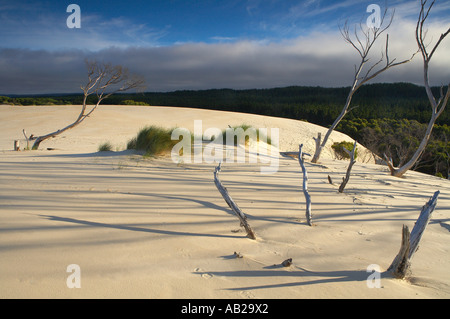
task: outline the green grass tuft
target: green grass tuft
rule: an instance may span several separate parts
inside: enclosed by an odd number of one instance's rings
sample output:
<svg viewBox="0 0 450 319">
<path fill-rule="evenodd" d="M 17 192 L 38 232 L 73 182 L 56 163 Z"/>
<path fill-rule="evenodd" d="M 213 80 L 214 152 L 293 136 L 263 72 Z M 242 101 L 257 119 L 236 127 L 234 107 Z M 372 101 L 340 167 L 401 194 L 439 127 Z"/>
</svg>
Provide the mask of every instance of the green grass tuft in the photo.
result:
<svg viewBox="0 0 450 319">
<path fill-rule="evenodd" d="M 106 143 L 102 143 L 98 148 L 98 151 L 101 152 L 112 151 L 112 147 L 113 148 L 110 142 L 104 142 Z"/>
<path fill-rule="evenodd" d="M 171 150 L 178 142 L 178 140 L 172 140 L 171 136 L 173 129 L 167 129 L 160 127 L 154 126 L 150 126 L 144 128 L 140 130 L 136 137 L 132 138 L 127 145 L 127 149 L 133 149 L 141 151 L 144 151 L 146 156 L 153 156 L 165 154 L 171 151 Z"/>
<path fill-rule="evenodd" d="M 263 136 L 266 141 L 267 145 L 271 145 L 272 143 L 271 139 L 265 135 L 264 136 L 260 130 L 261 129 L 256 129 L 256 140 L 259 141 L 261 140 Z M 242 124 L 237 126 L 233 126 L 232 129 L 236 132 L 237 129 L 241 129 L 245 132 L 250 132 L 251 130 L 247 131 L 248 129 L 252 129 L 254 128 L 250 125 L 246 124 Z M 227 136 L 226 132 L 227 130 L 226 129 L 222 131 L 223 141 L 223 145 L 227 144 Z M 235 135 L 233 136 L 234 140 L 231 144 L 237 146 L 238 142 L 237 136 Z M 250 135 L 245 135 L 245 145 L 248 145 L 250 139 Z"/>
</svg>

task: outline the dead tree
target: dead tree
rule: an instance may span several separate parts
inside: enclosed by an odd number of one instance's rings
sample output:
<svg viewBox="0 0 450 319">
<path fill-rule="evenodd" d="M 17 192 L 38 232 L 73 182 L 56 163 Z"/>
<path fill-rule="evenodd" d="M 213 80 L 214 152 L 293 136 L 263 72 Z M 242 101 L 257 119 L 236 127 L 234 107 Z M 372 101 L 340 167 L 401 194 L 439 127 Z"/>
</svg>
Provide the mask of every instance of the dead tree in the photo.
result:
<svg viewBox="0 0 450 319">
<path fill-rule="evenodd" d="M 399 168 L 395 168 L 391 159 L 384 155 L 385 160 L 390 170 L 392 176 L 401 177 L 410 169 L 411 169 L 420 158 L 426 147 L 430 139 L 435 122 L 445 109 L 450 96 L 450 82 L 444 95 L 444 87 L 441 86 L 439 99 L 438 97 L 437 101 L 432 92 L 429 82 L 429 77 L 428 73 L 431 60 L 437 49 L 444 39 L 450 32 L 450 28 L 440 36 L 438 40 L 429 52 L 425 43 L 426 29 L 424 32 L 424 25 L 435 2 L 435 0 L 426 9 L 427 0 L 421 0 L 421 7 L 416 27 L 416 41 L 423 58 L 424 68 L 424 83 L 427 96 L 431 106 L 432 112 L 431 116 L 425 135 L 416 151 L 408 162 Z"/>
<path fill-rule="evenodd" d="M 308 191 L 308 178 L 307 171 L 304 164 L 304 155 L 310 155 L 308 154 L 303 153 L 302 148 L 303 148 L 303 144 L 302 143 L 299 147 L 299 157 L 298 155 L 300 165 L 303 173 L 303 192 L 305 197 L 306 203 L 306 216 L 307 224 L 312 227 L 312 222 L 311 203 L 311 198 Z"/>
<path fill-rule="evenodd" d="M 411 260 L 418 249 L 420 241 L 427 225 L 436 206 L 438 197 L 440 193 L 438 190 L 429 201 L 424 206 L 416 222 L 412 231 L 410 233 L 407 225 L 403 225 L 402 234 L 402 241 L 400 250 L 396 257 L 388 269 L 396 278 L 402 279 L 409 275 L 410 271 Z"/>
<path fill-rule="evenodd" d="M 82 107 L 77 119 L 71 124 L 59 130 L 37 137 L 31 149 L 37 149 L 42 142 L 46 140 L 57 136 L 68 130 L 73 128 L 81 123 L 94 112 L 101 102 L 113 94 L 126 91 L 132 89 L 138 89 L 143 87 L 145 81 L 142 78 L 135 75 L 130 75 L 127 69 L 119 65 L 114 66 L 108 63 L 99 63 L 95 61 L 86 61 L 86 65 L 88 72 L 88 80 L 85 86 L 81 86 L 84 95 Z M 87 104 L 87 98 L 94 93 L 97 98 L 97 102 L 92 108 L 88 109 Z"/>
<path fill-rule="evenodd" d="M 342 193 L 343 193 L 344 189 L 348 182 L 350 178 L 350 174 L 353 166 L 356 162 L 355 157 L 355 155 L 357 144 L 356 140 L 354 143 L 353 149 L 351 152 L 346 149 L 345 147 L 343 148 L 345 152 L 349 155 L 350 159 L 350 161 L 346 174 L 345 178 L 343 178 L 343 182 L 341 184 L 339 188 L 339 192 Z"/>
<path fill-rule="evenodd" d="M 239 219 L 241 224 L 245 229 L 249 238 L 254 240 L 256 237 L 255 233 L 253 231 L 247 221 L 247 217 L 246 216 L 241 210 L 228 193 L 227 189 L 223 186 L 218 176 L 218 174 L 221 168 L 221 164 L 215 168 L 214 175 L 214 181 L 217 188 L 221 194 L 225 201 Z"/>
<path fill-rule="evenodd" d="M 389 56 L 389 36 L 387 33 L 384 51 L 378 61 L 370 65 L 367 63 L 370 61 L 369 54 L 380 36 L 391 26 L 393 20 L 394 14 L 392 14 L 388 23 L 384 26 L 387 13 L 387 8 L 381 18 L 379 26 L 369 27 L 365 27 L 361 22 L 359 26 L 356 26 L 352 37 L 347 21 L 340 29 L 341 34 L 346 42 L 348 42 L 358 53 L 360 57 L 359 67 L 355 65 L 355 72 L 352 84 L 344 106 L 341 112 L 330 127 L 322 140 L 320 135 L 314 139 L 316 143 L 316 147 L 314 155 L 311 161 L 313 164 L 318 162 L 322 151 L 326 144 L 331 134 L 336 128 L 345 115 L 351 111 L 354 107 L 350 108 L 353 96 L 360 87 L 380 74 L 395 66 L 401 65 L 411 61 L 417 52 L 412 55 L 409 59 L 398 62 L 397 63 L 395 57 L 392 61 Z M 366 66 L 368 71 L 363 72 Z M 381 64 L 385 61 L 384 66 Z"/>
</svg>

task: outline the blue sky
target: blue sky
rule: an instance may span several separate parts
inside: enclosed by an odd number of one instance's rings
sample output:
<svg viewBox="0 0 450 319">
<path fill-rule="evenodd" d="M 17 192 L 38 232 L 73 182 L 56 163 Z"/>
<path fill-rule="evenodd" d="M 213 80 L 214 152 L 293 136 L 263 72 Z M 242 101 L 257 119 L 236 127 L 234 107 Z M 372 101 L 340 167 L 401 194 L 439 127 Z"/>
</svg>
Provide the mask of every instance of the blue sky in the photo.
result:
<svg viewBox="0 0 450 319">
<path fill-rule="evenodd" d="M 89 1 L 81 0 L 59 1 L 20 1 L 0 0 L 0 94 L 76 92 L 85 76 L 83 65 L 85 57 L 121 64 L 146 77 L 149 91 L 165 91 L 181 89 L 234 88 L 255 88 L 297 85 L 349 86 L 354 64 L 359 62 L 356 53 L 340 36 L 338 26 L 347 20 L 352 25 L 366 20 L 370 14 L 366 10 L 368 5 L 377 4 L 382 8 L 396 9 L 394 23 L 389 30 L 392 54 L 400 59 L 407 59 L 416 48 L 414 37 L 414 24 L 418 14 L 418 0 L 365 1 L 355 0 L 334 1 L 314 0 L 235 0 L 217 1 L 209 0 L 191 1 L 169 0 Z M 429 29 L 435 40 L 450 23 L 450 0 L 438 0 L 431 14 Z M 447 83 L 450 77 L 449 38 L 435 57 L 435 84 Z M 404 81 L 420 82 L 420 58 L 412 66 L 378 79 L 387 82 Z M 81 28 L 67 28 L 66 21 L 70 14 L 65 10 L 72 2 L 81 8 Z"/>
<path fill-rule="evenodd" d="M 278 41 L 305 35 L 314 30 L 335 29 L 341 21 L 350 18 L 362 18 L 369 2 L 352 0 L 342 1 L 329 1 L 313 0 L 301 1 L 271 0 L 183 1 L 179 0 L 99 1 L 72 0 L 68 1 L 0 1 L 2 47 L 7 47 L 54 50 L 59 49 L 82 48 L 88 50 L 97 50 L 113 46 L 164 46 L 190 42 L 195 43 L 199 42 L 210 43 L 245 40 L 260 41 Z M 80 5 L 82 28 L 74 30 L 67 28 L 66 19 L 71 14 L 66 12 L 66 7 L 72 3 Z M 93 40 L 98 40 L 98 44 L 93 44 Z"/>
</svg>

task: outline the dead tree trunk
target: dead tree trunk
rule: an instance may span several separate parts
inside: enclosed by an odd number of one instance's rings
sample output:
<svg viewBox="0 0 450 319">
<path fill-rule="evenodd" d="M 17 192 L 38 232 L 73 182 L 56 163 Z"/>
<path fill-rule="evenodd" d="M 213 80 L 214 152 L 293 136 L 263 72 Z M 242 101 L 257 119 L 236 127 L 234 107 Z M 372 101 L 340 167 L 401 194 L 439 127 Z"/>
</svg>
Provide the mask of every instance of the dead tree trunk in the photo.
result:
<svg viewBox="0 0 450 319">
<path fill-rule="evenodd" d="M 214 175 L 214 181 L 217 188 L 228 205 L 233 211 L 239 219 L 241 223 L 241 224 L 245 229 L 249 238 L 254 240 L 256 237 L 253 231 L 247 221 L 247 217 L 233 200 L 228 193 L 227 189 L 224 187 L 219 179 L 218 174 L 221 168 L 221 164 L 215 168 Z"/>
<path fill-rule="evenodd" d="M 306 169 L 304 165 L 304 157 L 305 153 L 302 152 L 303 143 L 299 147 L 299 161 L 303 174 L 303 191 L 306 201 L 306 215 L 307 225 L 312 226 L 311 202 L 311 198 L 309 194 L 307 185 L 308 183 L 308 177 Z"/>
<path fill-rule="evenodd" d="M 329 128 L 322 141 L 320 141 L 320 135 L 316 142 L 316 149 L 313 157 L 311 163 L 318 163 L 322 151 L 325 147 L 330 136 L 347 113 L 348 114 L 354 107 L 350 108 L 353 97 L 357 90 L 366 83 L 379 75 L 393 67 L 404 64 L 412 60 L 415 54 L 409 59 L 398 62 L 389 58 L 389 34 L 386 38 L 385 51 L 379 60 L 370 66 L 368 64 L 370 60 L 370 52 L 378 38 L 391 26 L 393 19 L 393 14 L 387 25 L 383 26 L 386 18 L 387 8 L 381 18 L 380 25 L 365 29 L 362 22 L 359 27 L 355 27 L 354 36 L 352 37 L 349 27 L 347 23 L 340 30 L 345 41 L 347 42 L 358 52 L 361 59 L 358 68 L 355 64 L 355 74 L 353 79 L 353 83 L 349 92 L 344 106 L 340 114 Z M 384 67 L 379 66 L 385 59 L 386 63 Z M 368 69 L 364 74 L 363 70 L 367 65 Z M 359 30 L 361 34 L 357 31 Z"/>
<path fill-rule="evenodd" d="M 344 151 L 349 155 L 350 159 L 350 163 L 347 170 L 346 175 L 341 184 L 339 188 L 339 192 L 342 193 L 343 193 L 344 189 L 348 182 L 350 178 L 350 174 L 353 166 L 356 162 L 355 157 L 355 155 L 357 143 L 356 140 L 353 147 L 353 149 L 351 152 L 349 151 L 344 147 Z"/>
<path fill-rule="evenodd" d="M 425 136 L 423 138 L 417 150 L 408 162 L 399 168 L 394 167 L 393 161 L 385 156 L 386 162 L 390 170 L 392 176 L 401 177 L 410 169 L 413 168 L 422 155 L 431 137 L 431 134 L 435 123 L 438 118 L 443 112 L 450 98 L 450 82 L 444 95 L 443 85 L 440 90 L 440 97 L 436 99 L 432 91 L 429 81 L 429 65 L 432 58 L 438 47 L 442 42 L 446 36 L 450 35 L 450 28 L 447 29 L 446 32 L 442 33 L 438 40 L 433 47 L 430 47 L 429 41 L 425 39 L 427 31 L 423 29 L 430 12 L 435 3 L 435 0 L 431 2 L 427 10 L 426 5 L 428 0 L 421 0 L 421 8 L 416 27 L 416 41 L 423 58 L 424 78 L 424 84 L 428 99 L 430 103 L 432 112 Z M 427 51 L 431 48 L 431 52 Z"/>
<path fill-rule="evenodd" d="M 437 203 L 437 199 L 440 193 L 438 190 L 429 201 L 424 206 L 410 234 L 409 229 L 406 225 L 403 226 L 401 247 L 399 252 L 390 266 L 387 270 L 392 272 L 393 276 L 397 278 L 402 279 L 409 275 L 411 260 L 415 253 L 418 249 L 420 241 L 427 225 L 428 225 L 431 215 L 435 208 Z"/>
</svg>

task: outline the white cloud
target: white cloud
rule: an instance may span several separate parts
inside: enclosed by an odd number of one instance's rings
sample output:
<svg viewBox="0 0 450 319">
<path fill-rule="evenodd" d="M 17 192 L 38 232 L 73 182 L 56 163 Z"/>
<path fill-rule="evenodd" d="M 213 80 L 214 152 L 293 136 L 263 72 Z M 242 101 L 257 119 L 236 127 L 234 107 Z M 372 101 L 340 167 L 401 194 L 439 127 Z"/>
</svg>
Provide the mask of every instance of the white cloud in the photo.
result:
<svg viewBox="0 0 450 319">
<path fill-rule="evenodd" d="M 166 91 L 183 89 L 232 88 L 265 88 L 290 85 L 349 86 L 352 80 L 355 64 L 359 63 L 359 57 L 355 50 L 343 40 L 337 28 L 316 28 L 306 34 L 293 39 L 283 39 L 276 41 L 260 40 L 256 41 L 233 39 L 225 37 L 214 37 L 215 43 L 182 43 L 168 46 L 152 45 L 152 41 L 162 36 L 169 30 L 155 30 L 144 24 L 128 24 L 129 20 L 117 19 L 111 22 L 115 29 L 120 30 L 120 37 L 116 38 L 114 33 L 104 37 L 107 25 L 101 25 L 95 29 L 87 28 L 81 33 L 65 28 L 61 30 L 40 30 L 40 35 L 47 39 L 46 46 L 63 48 L 58 50 L 0 49 L 0 71 L 1 94 L 79 92 L 79 87 L 85 80 L 84 61 L 86 57 L 123 65 L 147 78 L 148 91 Z M 407 59 L 417 48 L 414 36 L 416 16 L 411 18 L 414 6 L 404 4 L 398 7 L 393 24 L 389 30 L 390 38 L 390 58 Z M 413 62 L 390 70 L 375 80 L 379 82 L 410 82 L 422 84 L 423 76 L 421 56 L 417 55 Z M 433 59 L 430 70 L 430 79 L 434 86 L 450 82 L 450 38 L 446 38 Z M 444 22 L 438 18 L 428 24 L 428 39 L 435 41 L 443 31 Z M 378 60 L 382 50 L 381 46 L 374 49 L 373 62 Z M 87 16 L 86 24 L 98 19 L 94 16 Z M 22 35 L 24 40 L 34 41 L 32 34 L 28 37 Z M 74 47 L 90 48 L 73 50 Z M 384 38 L 380 38 L 380 44 L 384 44 Z M 341 5 L 350 5 L 350 0 Z"/>
<path fill-rule="evenodd" d="M 17 48 L 28 48 L 48 50 L 62 50 L 81 49 L 95 51 L 114 46 L 126 48 L 131 45 L 138 46 L 155 46 L 159 45 L 159 40 L 169 33 L 170 25 L 160 28 L 155 28 L 150 26 L 146 23 L 137 23 L 127 18 L 119 17 L 107 20 L 100 16 L 95 14 L 81 13 L 81 28 L 77 28 L 71 29 L 67 27 L 66 20 L 68 14 L 59 14 L 41 13 L 37 15 L 33 15 L 27 10 L 28 14 L 18 15 L 12 15 L 7 12 L 0 12 L 1 23 L 0 34 L 1 42 L 0 47 Z"/>
</svg>

